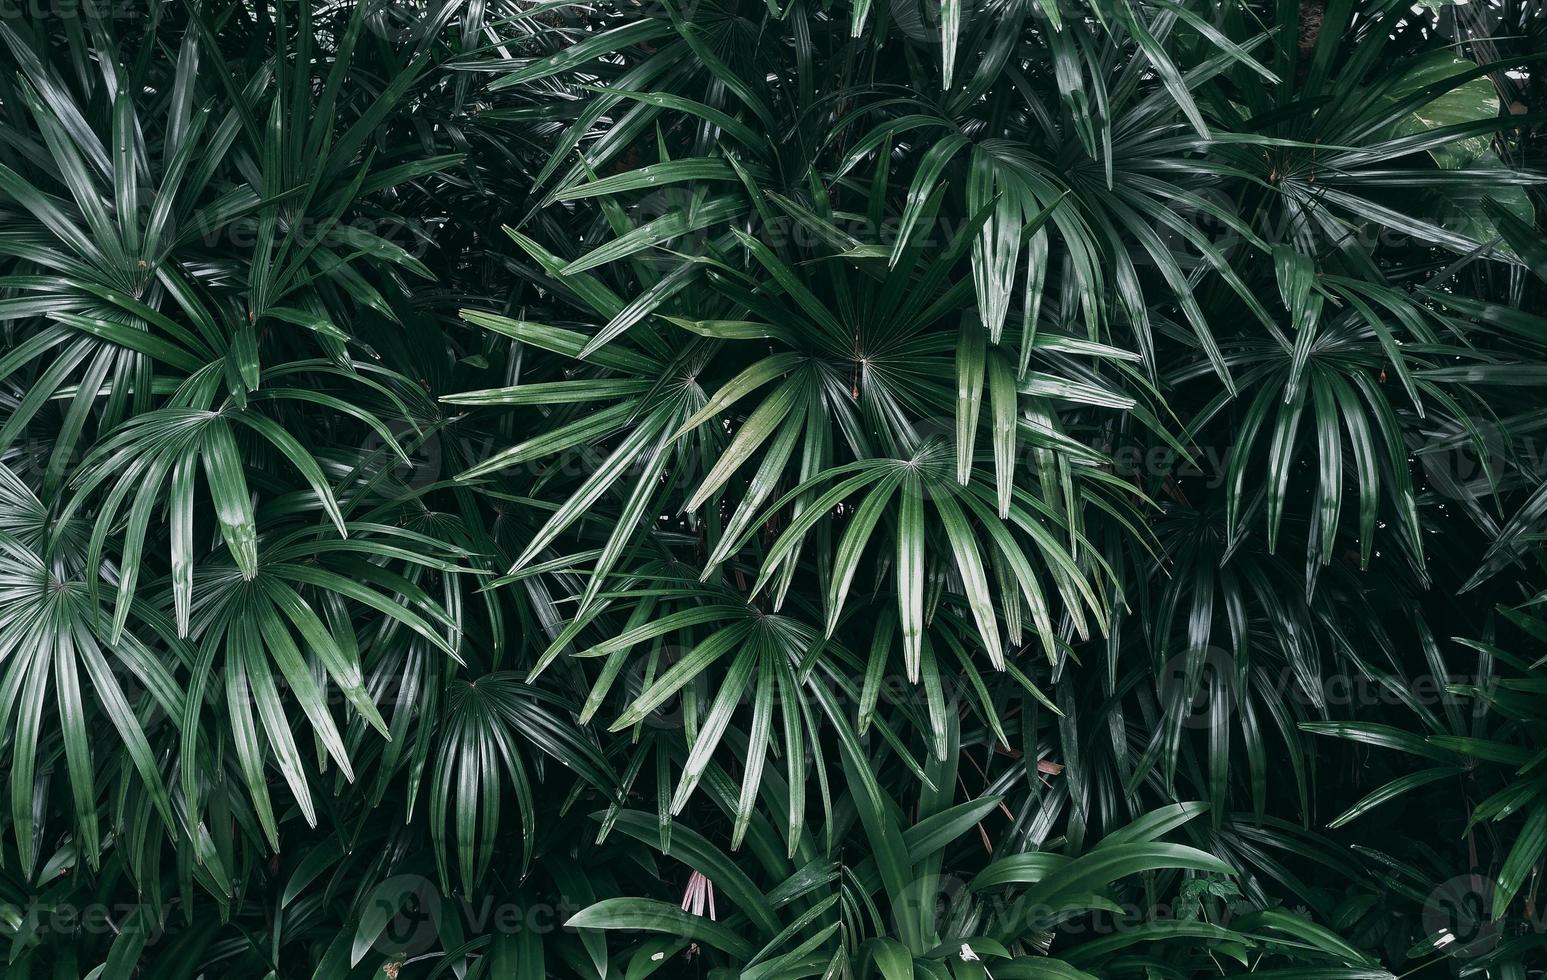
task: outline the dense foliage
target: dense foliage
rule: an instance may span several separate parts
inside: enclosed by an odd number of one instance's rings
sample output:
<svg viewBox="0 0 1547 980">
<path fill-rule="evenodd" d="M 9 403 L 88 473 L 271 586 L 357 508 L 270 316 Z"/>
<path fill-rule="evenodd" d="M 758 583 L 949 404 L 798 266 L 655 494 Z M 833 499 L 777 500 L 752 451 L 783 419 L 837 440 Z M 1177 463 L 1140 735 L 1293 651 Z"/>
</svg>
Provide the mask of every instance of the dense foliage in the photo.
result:
<svg viewBox="0 0 1547 980">
<path fill-rule="evenodd" d="M 1547 13 L 1533 0 L 1225 0 L 399 0 L 395 2 L 0 0 L 0 975 L 9 978 L 877 978 L 1528 977 L 1546 969 L 1547 753 L 1547 244 L 1539 230 Z"/>
</svg>

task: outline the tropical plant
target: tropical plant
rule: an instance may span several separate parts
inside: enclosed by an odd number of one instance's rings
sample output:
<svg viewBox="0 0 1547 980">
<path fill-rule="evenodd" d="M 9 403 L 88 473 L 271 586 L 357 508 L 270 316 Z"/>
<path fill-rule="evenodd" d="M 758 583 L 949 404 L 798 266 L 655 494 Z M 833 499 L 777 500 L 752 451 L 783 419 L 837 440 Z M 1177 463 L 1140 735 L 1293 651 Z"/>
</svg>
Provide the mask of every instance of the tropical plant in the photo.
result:
<svg viewBox="0 0 1547 980">
<path fill-rule="evenodd" d="M 775 0 L 0 3 L 0 712 L 0 976 L 80 980 L 352 978 L 1147 978 L 1253 974 L 1310 980 L 1452 975 L 1524 978 L 1547 970 L 1540 878 L 1547 863 L 1546 636 L 1547 249 L 1541 236 L 1543 11 L 1531 2 L 1131 0 Z"/>
</svg>

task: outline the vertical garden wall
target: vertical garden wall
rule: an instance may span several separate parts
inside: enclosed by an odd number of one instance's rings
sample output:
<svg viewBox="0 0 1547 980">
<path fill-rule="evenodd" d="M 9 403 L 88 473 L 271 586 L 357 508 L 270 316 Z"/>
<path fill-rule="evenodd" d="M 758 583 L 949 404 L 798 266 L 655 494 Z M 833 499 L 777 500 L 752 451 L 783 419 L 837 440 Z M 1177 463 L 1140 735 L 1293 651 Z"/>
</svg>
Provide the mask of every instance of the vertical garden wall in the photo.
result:
<svg viewBox="0 0 1547 980">
<path fill-rule="evenodd" d="M 1306 980 L 1540 976 L 1547 960 L 1541 875 L 1547 840 L 1547 487 L 1547 246 L 1540 229 L 1547 13 L 1533 0 L 1277 0 L 443 0 L 387 2 L 0 0 L 0 977 L 63 980 L 794 978 L 1188 978 L 1250 973 Z"/>
</svg>

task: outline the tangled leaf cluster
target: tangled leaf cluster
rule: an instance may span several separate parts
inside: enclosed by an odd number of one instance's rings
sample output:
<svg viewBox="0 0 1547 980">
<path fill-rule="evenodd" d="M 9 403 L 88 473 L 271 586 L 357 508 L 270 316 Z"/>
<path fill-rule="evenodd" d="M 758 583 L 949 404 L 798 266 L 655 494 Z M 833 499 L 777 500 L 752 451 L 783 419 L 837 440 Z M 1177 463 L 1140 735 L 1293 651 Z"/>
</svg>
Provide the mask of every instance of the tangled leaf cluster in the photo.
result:
<svg viewBox="0 0 1547 980">
<path fill-rule="evenodd" d="M 1547 12 L 1533 0 L 379 0 L 0 0 L 0 977 L 66 980 L 419 980 L 1187 978 L 1249 973 L 1302 980 L 1464 976 L 1525 980 L 1547 969 L 1541 876 L 1547 856 L 1547 458 L 1547 240 L 1541 235 Z"/>
</svg>

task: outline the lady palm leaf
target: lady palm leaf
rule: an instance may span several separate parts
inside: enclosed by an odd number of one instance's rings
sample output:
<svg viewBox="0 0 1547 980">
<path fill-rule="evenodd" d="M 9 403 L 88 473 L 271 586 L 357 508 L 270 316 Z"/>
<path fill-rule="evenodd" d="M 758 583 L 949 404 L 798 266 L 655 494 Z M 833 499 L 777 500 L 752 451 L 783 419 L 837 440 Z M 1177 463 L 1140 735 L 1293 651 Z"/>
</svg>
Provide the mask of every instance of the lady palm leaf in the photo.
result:
<svg viewBox="0 0 1547 980">
<path fill-rule="evenodd" d="M 457 625 L 428 594 L 379 561 L 383 559 L 456 571 L 458 566 L 420 550 L 441 547 L 438 542 L 398 529 L 355 525 L 356 537 L 326 542 L 307 532 L 289 534 L 270 543 L 258 557 L 253 575 L 230 563 L 209 563 L 193 581 L 189 636 L 200 651 L 190 679 L 195 695 L 182 719 L 183 788 L 187 801 L 198 801 L 199 713 L 213 677 L 225 676 L 224 699 L 239 764 L 271 846 L 278 847 L 277 829 L 263 774 L 266 742 L 309 823 L 316 823 L 308 775 L 291 730 L 291 720 L 280 701 L 278 684 L 282 681 L 311 726 L 320 747 L 349 781 L 355 780 L 349 755 L 323 692 L 330 680 L 353 708 L 382 735 L 390 737 L 387 724 L 367 689 L 345 603 L 350 600 L 389 618 L 393 627 L 409 630 L 444 655 L 457 657 L 456 646 L 441 633 L 447 627 L 455 634 Z M 309 603 L 305 593 L 316 591 L 317 599 Z"/>
<path fill-rule="evenodd" d="M 0 710 L 11 729 L 7 750 L 12 820 L 20 863 L 29 875 L 34 869 L 41 826 L 37 826 L 34 805 L 40 752 L 46 748 L 51 759 L 62 748 L 70 778 L 72 800 L 85 859 L 94 865 L 100 860 L 101 848 L 90 728 L 106 722 L 123 746 L 124 758 L 147 785 L 163 822 L 173 824 L 172 803 L 138 713 L 151 703 L 167 714 L 181 714 L 186 694 L 173 673 L 187 650 L 165 631 L 166 623 L 152 616 L 151 630 L 161 627 L 158 644 L 173 644 L 166 653 L 112 626 L 90 601 L 89 567 L 77 541 L 55 543 L 36 536 L 30 545 L 6 531 L 0 539 L 5 556 L 5 614 L 0 630 L 0 662 L 5 666 L 0 686 Z M 13 492 L 8 502 L 17 518 L 42 507 L 7 469 L 4 475 Z M 58 715 L 45 721 L 44 707 L 52 702 Z"/>
<path fill-rule="evenodd" d="M 487 865 L 500 827 L 501 772 L 511 780 L 520 811 L 523 861 L 530 864 L 534 837 L 534 786 L 516 737 L 580 774 L 599 790 L 609 792 L 613 778 L 601 751 L 554 709 L 563 707 L 556 699 L 524 684 L 509 674 L 492 674 L 470 681 L 451 684 L 430 793 L 431 833 L 437 843 L 442 881 L 450 881 L 446 856 L 448 805 L 455 801 L 457 866 L 463 886 L 471 892 Z"/>
</svg>

